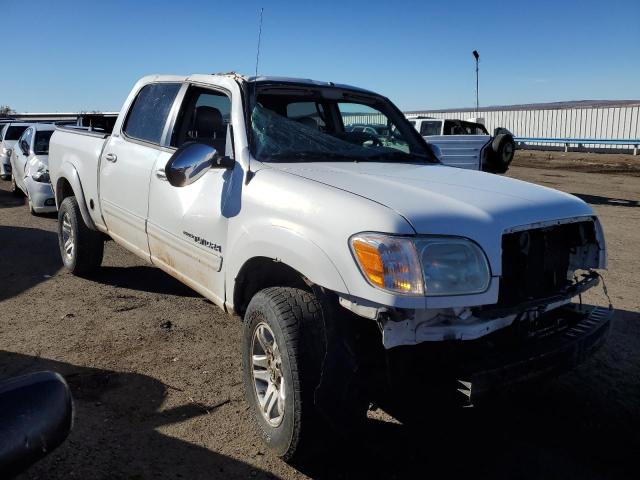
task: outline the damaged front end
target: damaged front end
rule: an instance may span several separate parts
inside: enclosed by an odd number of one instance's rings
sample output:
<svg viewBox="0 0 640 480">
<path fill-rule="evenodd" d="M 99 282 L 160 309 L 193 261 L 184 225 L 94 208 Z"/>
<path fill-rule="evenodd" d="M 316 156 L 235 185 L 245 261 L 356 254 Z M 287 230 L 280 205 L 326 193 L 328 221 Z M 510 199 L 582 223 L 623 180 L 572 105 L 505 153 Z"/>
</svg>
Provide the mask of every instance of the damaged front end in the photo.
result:
<svg viewBox="0 0 640 480">
<path fill-rule="evenodd" d="M 418 309 L 405 309 L 364 305 L 356 300 L 344 297 L 339 300 L 342 306 L 360 315 L 377 321 L 381 329 L 384 347 L 388 349 L 403 345 L 415 345 L 423 342 L 460 341 L 474 340 L 513 325 L 533 325 L 542 324 L 552 311 L 571 303 L 571 299 L 599 284 L 600 274 L 593 269 L 606 267 L 605 248 L 601 229 L 595 218 L 578 218 L 549 223 L 512 228 L 504 232 L 502 239 L 502 263 L 495 303 L 478 305 Z"/>
</svg>

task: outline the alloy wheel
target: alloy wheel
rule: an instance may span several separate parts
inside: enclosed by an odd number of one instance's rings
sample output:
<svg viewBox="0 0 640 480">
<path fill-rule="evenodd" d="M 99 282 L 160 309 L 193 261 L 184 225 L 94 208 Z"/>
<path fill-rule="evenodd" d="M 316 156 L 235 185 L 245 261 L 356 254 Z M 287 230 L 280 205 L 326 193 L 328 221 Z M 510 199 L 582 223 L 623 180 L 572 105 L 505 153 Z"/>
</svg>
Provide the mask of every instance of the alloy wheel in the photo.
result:
<svg viewBox="0 0 640 480">
<path fill-rule="evenodd" d="M 75 251 L 75 238 L 72 226 L 68 212 L 65 212 L 62 219 L 62 231 L 63 249 L 63 253 L 67 261 L 68 262 L 72 262 Z"/>
<path fill-rule="evenodd" d="M 282 369 L 282 358 L 272 330 L 267 324 L 262 322 L 257 325 L 254 331 L 251 348 L 251 371 L 260 411 L 264 419 L 273 427 L 279 426 L 284 418 L 285 410 L 286 387 Z"/>
</svg>

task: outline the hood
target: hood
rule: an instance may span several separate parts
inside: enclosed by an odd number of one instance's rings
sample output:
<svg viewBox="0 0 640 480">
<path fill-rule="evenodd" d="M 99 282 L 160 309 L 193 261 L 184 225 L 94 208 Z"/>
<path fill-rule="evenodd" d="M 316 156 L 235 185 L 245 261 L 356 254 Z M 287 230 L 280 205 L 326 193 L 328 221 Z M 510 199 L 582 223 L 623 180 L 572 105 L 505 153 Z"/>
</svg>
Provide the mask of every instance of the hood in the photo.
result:
<svg viewBox="0 0 640 480">
<path fill-rule="evenodd" d="M 506 229 L 541 222 L 593 215 L 593 211 L 586 203 L 574 196 L 549 188 L 510 178 L 488 173 L 439 165 L 396 164 L 371 162 L 312 162 L 306 163 L 273 163 L 269 166 L 361 196 L 391 208 L 406 219 L 418 234 L 433 234 L 461 236 L 473 239 L 483 247 L 489 258 L 499 258 L 501 251 L 501 236 Z M 499 267 L 493 264 L 494 274 L 498 274 Z"/>
</svg>

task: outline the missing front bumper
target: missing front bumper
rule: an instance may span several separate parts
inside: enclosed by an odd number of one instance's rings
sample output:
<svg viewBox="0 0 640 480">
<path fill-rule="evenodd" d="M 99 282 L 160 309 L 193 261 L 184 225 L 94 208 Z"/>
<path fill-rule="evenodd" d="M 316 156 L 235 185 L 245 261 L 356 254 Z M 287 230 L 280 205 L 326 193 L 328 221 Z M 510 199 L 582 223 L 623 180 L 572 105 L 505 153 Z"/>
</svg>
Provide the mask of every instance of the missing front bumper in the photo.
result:
<svg viewBox="0 0 640 480">
<path fill-rule="evenodd" d="M 471 405 L 483 397 L 513 386 L 548 376 L 554 376 L 576 367 L 596 352 L 604 343 L 608 334 L 613 310 L 601 307 L 569 304 L 549 312 L 547 321 L 529 325 L 516 324 L 480 339 L 466 342 L 456 341 L 427 343 L 411 347 L 400 347 L 389 352 L 392 382 L 406 390 L 422 393 L 421 398 L 443 398 L 461 405 Z"/>
<path fill-rule="evenodd" d="M 553 376 L 569 370 L 577 366 L 593 355 L 605 342 L 609 332 L 613 310 L 604 307 L 582 306 L 572 304 L 562 308 L 567 316 L 579 317 L 575 323 L 571 323 L 563 330 L 554 334 L 548 334 L 539 338 L 534 337 L 517 350 L 480 359 L 460 372 L 460 392 L 464 394 L 470 403 L 485 395 L 503 388 L 547 376 Z"/>
</svg>

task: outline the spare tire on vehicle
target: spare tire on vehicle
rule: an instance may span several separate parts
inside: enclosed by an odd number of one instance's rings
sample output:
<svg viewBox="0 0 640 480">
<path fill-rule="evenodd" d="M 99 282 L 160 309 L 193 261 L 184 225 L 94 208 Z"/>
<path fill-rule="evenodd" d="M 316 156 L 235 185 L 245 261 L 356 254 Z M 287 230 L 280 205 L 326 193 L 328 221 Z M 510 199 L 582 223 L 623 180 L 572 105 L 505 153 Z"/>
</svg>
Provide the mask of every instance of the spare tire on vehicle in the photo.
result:
<svg viewBox="0 0 640 480">
<path fill-rule="evenodd" d="M 489 153 L 485 164 L 483 170 L 492 173 L 505 173 L 508 169 L 510 164 L 513 159 L 516 147 L 513 137 L 510 133 L 500 133 L 492 140 Z"/>
</svg>

